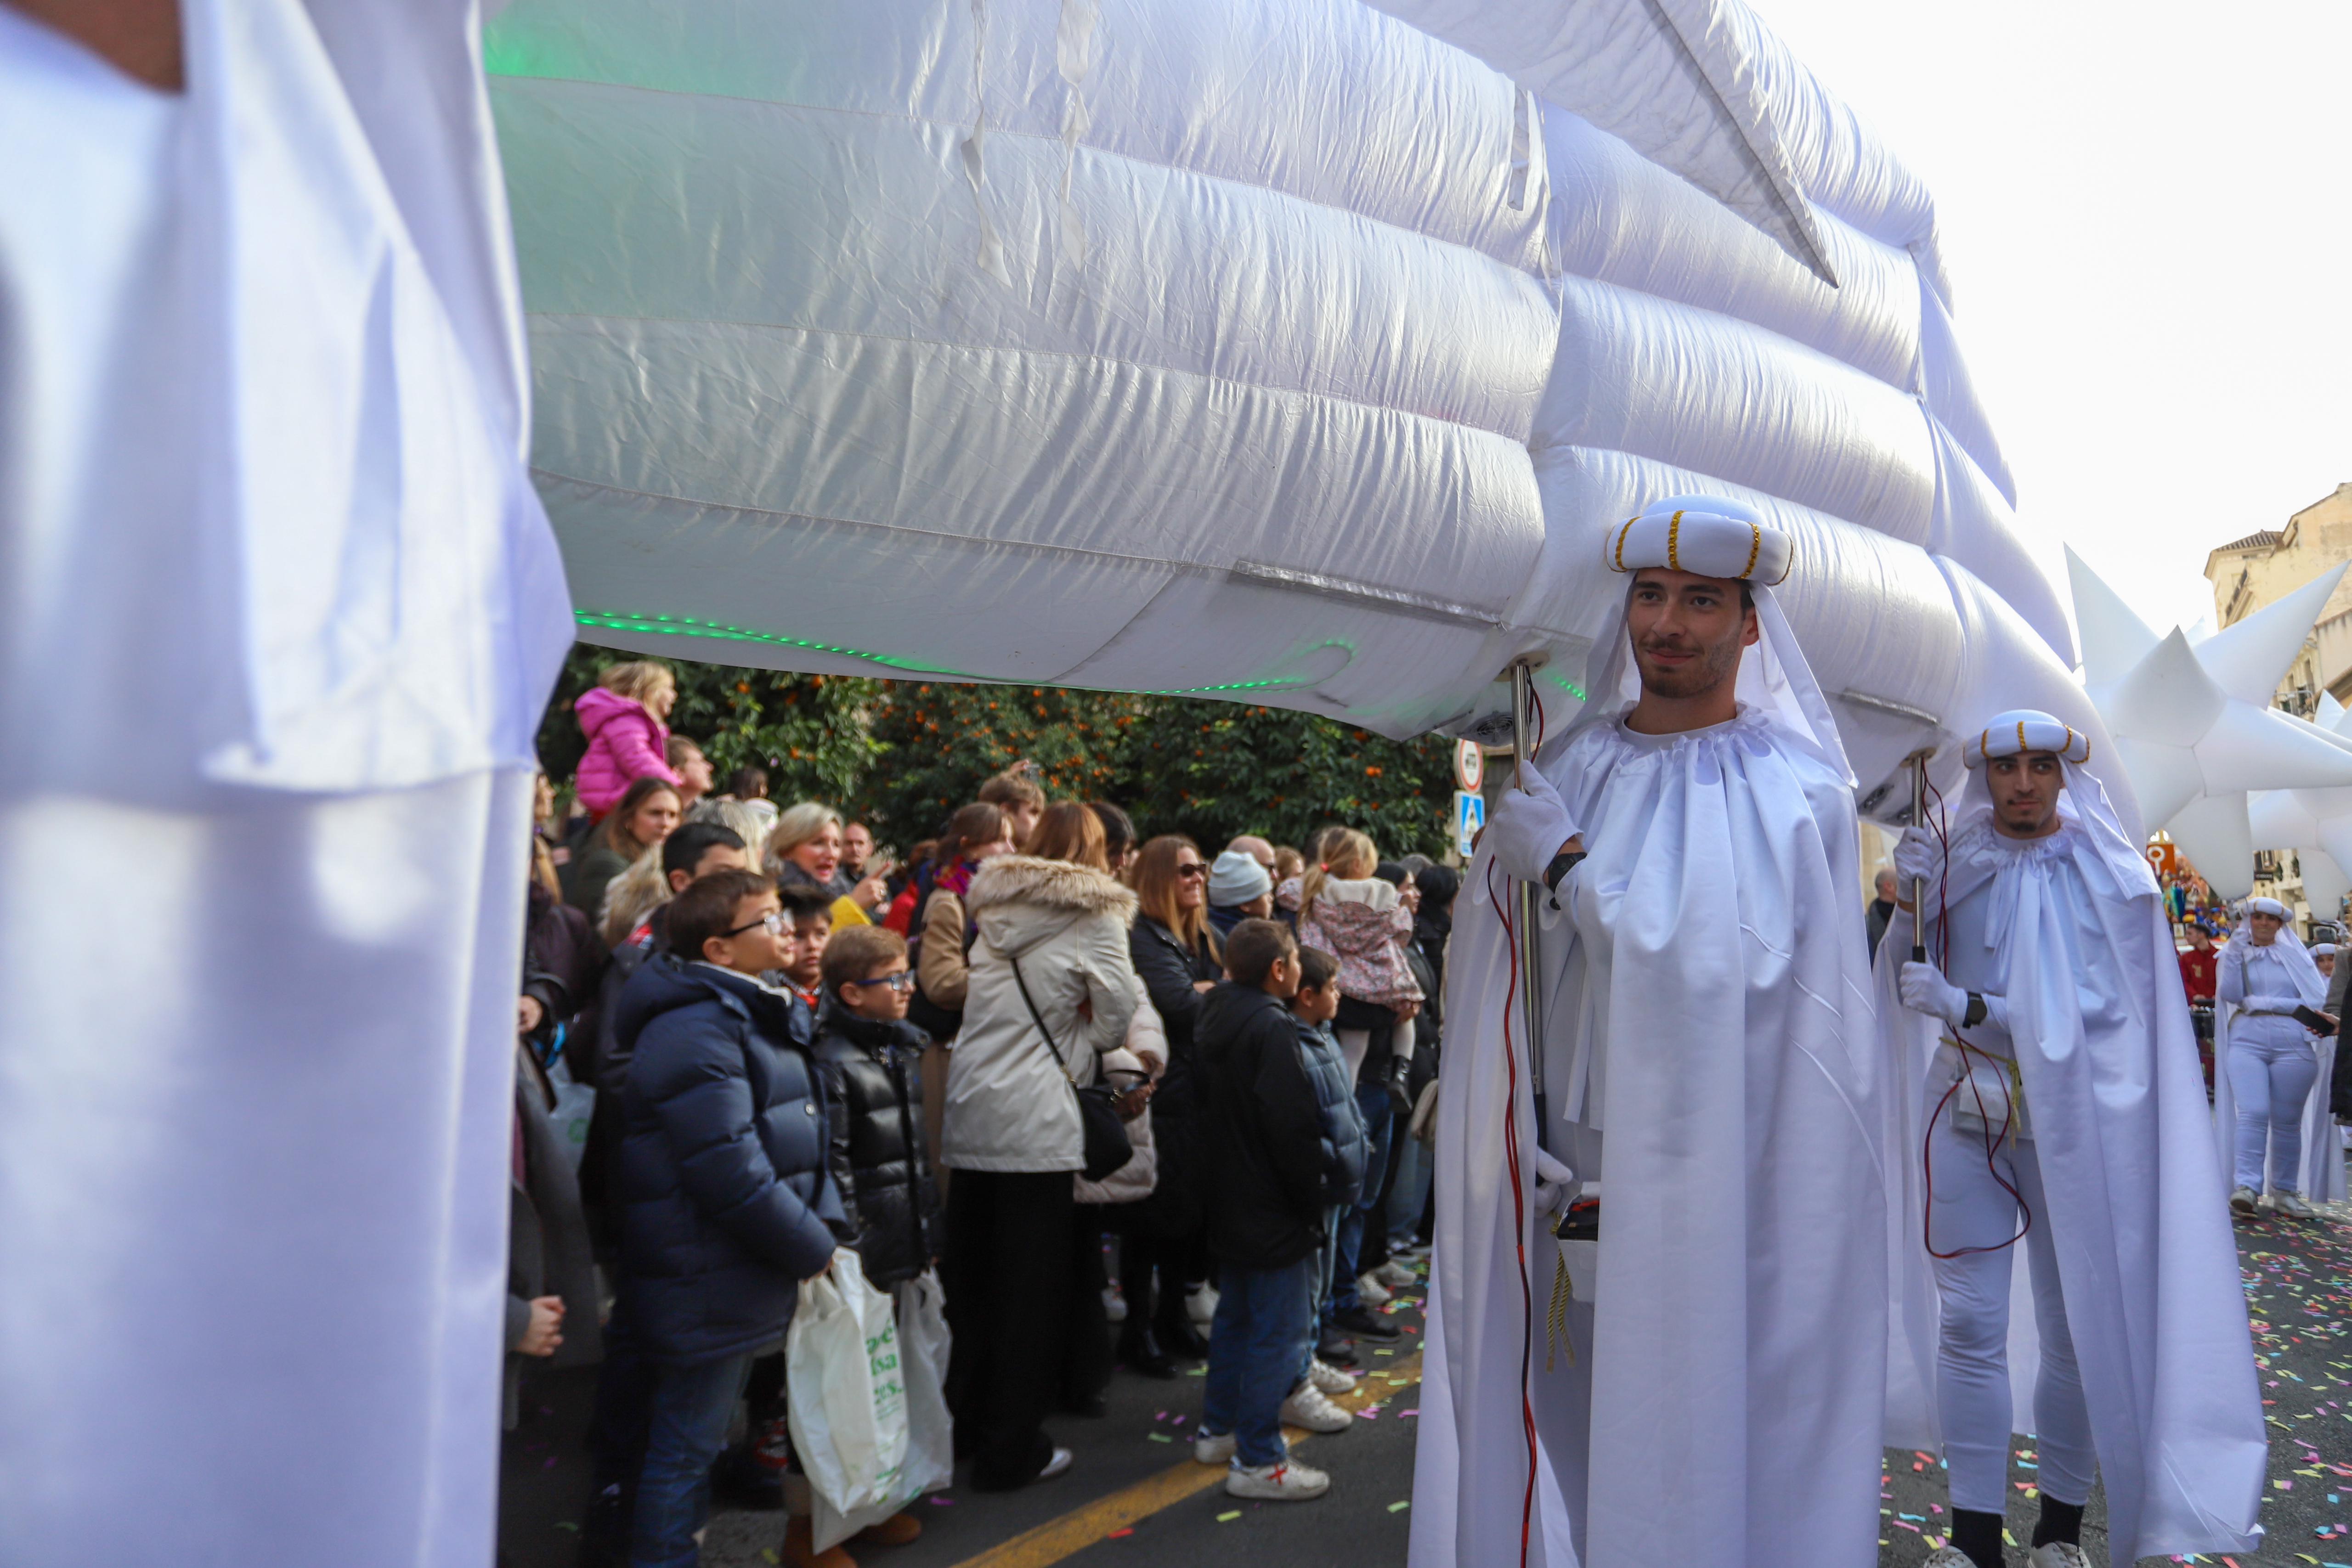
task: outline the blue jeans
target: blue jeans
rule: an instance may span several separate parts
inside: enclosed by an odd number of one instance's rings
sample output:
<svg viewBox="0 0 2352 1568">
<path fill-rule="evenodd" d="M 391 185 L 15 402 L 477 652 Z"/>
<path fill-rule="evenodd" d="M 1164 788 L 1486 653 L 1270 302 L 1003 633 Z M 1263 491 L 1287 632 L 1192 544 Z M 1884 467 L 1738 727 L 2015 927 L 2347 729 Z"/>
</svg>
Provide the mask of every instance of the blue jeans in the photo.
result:
<svg viewBox="0 0 2352 1568">
<path fill-rule="evenodd" d="M 1358 1261 L 1368 1215 L 1381 1197 L 1381 1176 L 1385 1169 L 1393 1122 L 1392 1104 L 1385 1087 L 1358 1084 L 1354 1092 L 1356 1103 L 1366 1125 L 1369 1147 L 1364 1190 L 1358 1202 L 1345 1210 L 1335 1242 L 1336 1257 L 1328 1312 L 1351 1311 L 1361 1305 L 1357 1287 Z"/>
<path fill-rule="evenodd" d="M 748 1352 L 690 1366 L 659 1365 L 653 1372 L 647 1443 L 636 1490 L 630 1553 L 631 1568 L 698 1568 L 700 1552 L 695 1535 L 708 1522 L 709 1467 L 723 1449 L 737 1400 L 740 1397 L 753 1356 Z"/>
<path fill-rule="evenodd" d="M 1429 1148 L 1405 1128 L 1392 1124 L 1391 1138 L 1400 1147 L 1386 1207 L 1386 1218 L 1391 1254 L 1401 1252 L 1414 1244 L 1420 1219 L 1426 1206 L 1433 1181 L 1433 1165 Z"/>
<path fill-rule="evenodd" d="M 1202 1428 L 1210 1433 L 1233 1433 L 1236 1441 L 1236 1462 L 1251 1469 L 1280 1463 L 1286 1452 L 1280 1432 L 1280 1406 L 1296 1384 L 1313 1344 L 1315 1255 L 1277 1269 L 1250 1270 L 1225 1265 L 1220 1269 L 1219 1300 L 1212 1327 Z"/>
</svg>

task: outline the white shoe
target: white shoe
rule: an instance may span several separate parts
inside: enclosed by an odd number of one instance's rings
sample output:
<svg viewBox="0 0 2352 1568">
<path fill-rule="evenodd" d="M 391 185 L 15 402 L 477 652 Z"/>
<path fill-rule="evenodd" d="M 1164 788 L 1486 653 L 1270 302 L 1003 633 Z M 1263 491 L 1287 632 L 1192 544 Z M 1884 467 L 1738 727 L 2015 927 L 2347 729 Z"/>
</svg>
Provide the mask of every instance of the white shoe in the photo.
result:
<svg viewBox="0 0 2352 1568">
<path fill-rule="evenodd" d="M 1419 1276 L 1411 1269 L 1391 1259 L 1374 1272 L 1374 1278 L 1391 1290 L 1412 1286 L 1419 1282 Z"/>
<path fill-rule="evenodd" d="M 1192 1289 L 1188 1292 L 1186 1305 L 1188 1314 L 1195 1326 L 1205 1330 L 1213 1324 L 1220 1293 L 1212 1286 L 1204 1283 Z"/>
<path fill-rule="evenodd" d="M 1358 1379 L 1354 1375 L 1316 1359 L 1310 1362 L 1308 1380 L 1316 1389 L 1327 1396 L 1343 1394 L 1353 1391 L 1358 1385 Z"/>
<path fill-rule="evenodd" d="M 2032 1568 L 2088 1568 L 2087 1557 L 2079 1546 L 2069 1543 L 2053 1542 L 2031 1550 L 2027 1557 Z"/>
<path fill-rule="evenodd" d="M 1114 1287 L 1102 1291 L 1107 1320 L 1112 1323 L 1122 1323 L 1126 1321 L 1128 1311 L 1122 1293 Z"/>
<path fill-rule="evenodd" d="M 1967 1554 L 1949 1545 L 1937 1550 L 1927 1559 L 1923 1568 L 1976 1568 L 1976 1564 Z"/>
<path fill-rule="evenodd" d="M 1280 1418 L 1286 1424 L 1300 1427 L 1316 1433 L 1329 1434 L 1346 1430 L 1352 1426 L 1355 1417 L 1351 1413 L 1336 1406 L 1309 1381 L 1301 1383 L 1284 1401 L 1280 1409 Z"/>
<path fill-rule="evenodd" d="M 2240 1186 L 2231 1192 L 2229 1200 L 2230 1207 L 2238 1213 L 2251 1215 L 2257 1211 L 2257 1196 L 2250 1186 Z"/>
<path fill-rule="evenodd" d="M 1202 1430 L 1196 1433 L 1193 1442 L 1193 1457 L 1197 1462 L 1206 1465 L 1223 1465 L 1230 1463 L 1236 1453 L 1236 1439 L 1234 1434 L 1214 1435 Z"/>
<path fill-rule="evenodd" d="M 1045 1466 L 1042 1468 L 1034 1479 L 1039 1481 L 1056 1478 L 1070 1469 L 1074 1461 L 1073 1450 L 1056 1446 L 1053 1450 Z"/>
<path fill-rule="evenodd" d="M 1374 1308 L 1387 1303 L 1391 1298 L 1389 1291 L 1374 1275 L 1367 1273 L 1357 1280 L 1357 1289 L 1360 1300 L 1366 1308 Z"/>
<path fill-rule="evenodd" d="M 2283 1191 L 2273 1195 L 2273 1207 L 2276 1213 L 2300 1219 L 2315 1218 L 2315 1212 L 2300 1197 L 2298 1193 Z"/>
<path fill-rule="evenodd" d="M 1287 1459 L 1269 1466 L 1253 1469 L 1234 1464 L 1228 1471 L 1223 1488 L 1229 1496 L 1261 1500 L 1307 1500 L 1322 1496 L 1329 1487 L 1329 1477 L 1324 1472 Z"/>
</svg>

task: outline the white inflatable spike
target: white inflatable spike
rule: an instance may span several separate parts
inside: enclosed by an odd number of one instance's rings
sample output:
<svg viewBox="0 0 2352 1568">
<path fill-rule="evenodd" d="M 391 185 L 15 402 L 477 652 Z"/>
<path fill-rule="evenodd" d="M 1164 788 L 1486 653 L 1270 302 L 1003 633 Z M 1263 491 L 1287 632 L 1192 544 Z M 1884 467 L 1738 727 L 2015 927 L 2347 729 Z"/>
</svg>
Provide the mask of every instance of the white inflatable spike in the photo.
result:
<svg viewBox="0 0 2352 1568">
<path fill-rule="evenodd" d="M 2280 683 L 2293 666 L 2320 613 L 2348 567 L 2342 563 L 2272 603 L 2212 635 L 2196 647 L 2196 655 L 2218 684 L 2234 698 L 2265 708 L 2272 704 Z"/>
<path fill-rule="evenodd" d="M 2244 794 L 2200 798 L 2174 816 L 2166 827 L 2184 855 L 2219 895 L 2227 901 L 2246 897 L 2252 891 L 2253 846 Z"/>
<path fill-rule="evenodd" d="M 2177 628 L 2108 686 L 2093 688 L 2115 736 L 2154 744 L 2195 747 L 2221 718 L 2231 700 L 2210 676 Z"/>
<path fill-rule="evenodd" d="M 2316 710 L 2316 721 L 2322 727 L 2342 733 L 2341 726 L 2348 711 L 2329 693 L 2324 692 L 2319 695 Z"/>
<path fill-rule="evenodd" d="M 2146 821 L 2163 823 L 2204 793 L 2204 778 L 2193 748 L 2117 737 L 2115 744 Z"/>
<path fill-rule="evenodd" d="M 2334 919 L 2347 893 L 2352 893 L 2352 878 L 2348 878 L 2334 857 L 2324 849 L 2297 850 L 2305 899 L 2316 919 Z"/>
<path fill-rule="evenodd" d="M 2158 645 L 2160 637 L 2068 546 L 2065 554 L 2086 685 L 2095 692 L 2120 680 Z"/>
<path fill-rule="evenodd" d="M 2275 850 L 2315 848 L 2320 842 L 2321 821 L 2317 814 L 2306 804 L 2306 798 L 2321 792 L 2281 789 L 2253 791 L 2249 798 L 2249 825 L 2258 848 Z"/>
<path fill-rule="evenodd" d="M 2217 795 L 2262 788 L 2314 788 L 2352 784 L 2352 752 L 2313 727 L 2296 724 L 2289 716 L 2231 699 L 2194 748 L 2206 781 L 2206 793 Z"/>
</svg>

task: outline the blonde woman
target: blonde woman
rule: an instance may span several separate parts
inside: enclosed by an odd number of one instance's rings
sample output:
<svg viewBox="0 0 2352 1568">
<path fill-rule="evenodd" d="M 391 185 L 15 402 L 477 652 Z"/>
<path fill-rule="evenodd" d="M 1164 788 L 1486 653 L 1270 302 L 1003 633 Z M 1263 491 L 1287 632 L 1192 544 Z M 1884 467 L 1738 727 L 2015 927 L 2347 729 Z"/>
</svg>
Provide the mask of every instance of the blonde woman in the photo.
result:
<svg viewBox="0 0 2352 1568">
<path fill-rule="evenodd" d="M 838 812 L 823 803 L 803 801 L 783 810 L 768 840 L 765 852 L 768 869 L 781 885 L 805 885 L 823 890 L 835 897 L 834 927 L 873 923 L 871 912 L 883 907 L 888 896 L 884 870 L 854 883 L 841 872 L 845 845 L 845 822 Z"/>
<path fill-rule="evenodd" d="M 666 758 L 670 736 L 666 723 L 677 697 L 675 677 L 667 666 L 656 661 L 635 661 L 610 665 L 600 674 L 597 685 L 581 695 L 573 705 L 589 746 L 574 775 L 575 795 L 583 810 L 600 821 L 638 779 L 651 778 L 677 787 L 682 780 Z"/>
</svg>

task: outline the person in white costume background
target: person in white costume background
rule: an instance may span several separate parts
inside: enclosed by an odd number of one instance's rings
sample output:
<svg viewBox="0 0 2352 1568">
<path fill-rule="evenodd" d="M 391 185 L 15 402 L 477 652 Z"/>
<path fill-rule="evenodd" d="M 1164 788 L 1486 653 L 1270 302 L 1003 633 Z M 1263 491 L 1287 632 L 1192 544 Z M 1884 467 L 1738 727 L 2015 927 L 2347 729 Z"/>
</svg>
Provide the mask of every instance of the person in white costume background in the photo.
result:
<svg viewBox="0 0 2352 1568">
<path fill-rule="evenodd" d="M 1951 1542 L 1928 1560 L 1932 1568 L 1998 1568 L 2012 1429 L 2037 1433 L 2042 1514 L 2031 1543 L 2034 1568 L 2080 1568 L 2081 1509 L 2104 1471 L 2112 1560 L 2252 1549 L 2266 1451 L 2250 1336 L 2226 1211 L 2217 1201 L 2193 1038 L 2158 884 L 2088 769 L 2089 740 L 2049 715 L 2022 709 L 1993 716 L 1963 747 L 1969 781 L 1944 833 L 1912 828 L 1895 853 L 1900 888 L 1926 879 L 1927 962 L 1913 961 L 1915 915 L 1901 904 L 1879 949 L 1880 1012 L 1901 1146 L 1892 1284 L 1896 1336 L 1889 1364 L 1889 1442 L 1944 1448 L 1954 1511 Z M 2012 1262 L 2021 1242 L 2031 1264 L 2033 1328 L 2011 1333 Z"/>
<path fill-rule="evenodd" d="M 2251 1215 L 2266 1190 L 2275 1210 L 2300 1219 L 2314 1216 L 2305 1198 L 2336 1202 L 2346 1196 L 2339 1141 L 2331 1136 L 2324 1091 L 2336 1048 L 2334 1034 L 2307 1028 L 2295 1015 L 2299 1007 L 2322 1017 L 2329 983 L 2293 930 L 2287 907 L 2274 899 L 2248 899 L 2241 920 L 2221 953 L 2216 970 L 2217 1066 L 2213 1123 L 2224 1168 L 2231 1176 L 2231 1206 Z"/>
<path fill-rule="evenodd" d="M 1448 1014 L 1456 1056 L 1439 1103 L 1437 1276 L 1414 1502 L 1414 1568 L 1687 1563 L 1692 1540 L 1750 1568 L 1875 1562 L 1885 1311 L 1884 1160 L 1851 777 L 1829 713 L 1768 587 L 1793 570 L 1790 538 L 1737 502 L 1695 496 L 1661 501 L 1605 537 L 1605 565 L 1632 577 L 1586 710 L 1505 795 L 1472 862 L 1449 967 Z M 1549 1120 L 1539 1127 L 1529 1085 L 1509 912 L 1511 877 L 1549 885 L 1540 986 Z M 1562 1299 L 1548 1210 L 1594 1179 L 1605 1187 L 1591 1298 Z M 1567 1344 L 1551 1343 L 1549 1315 L 1564 1319 Z"/>
</svg>

